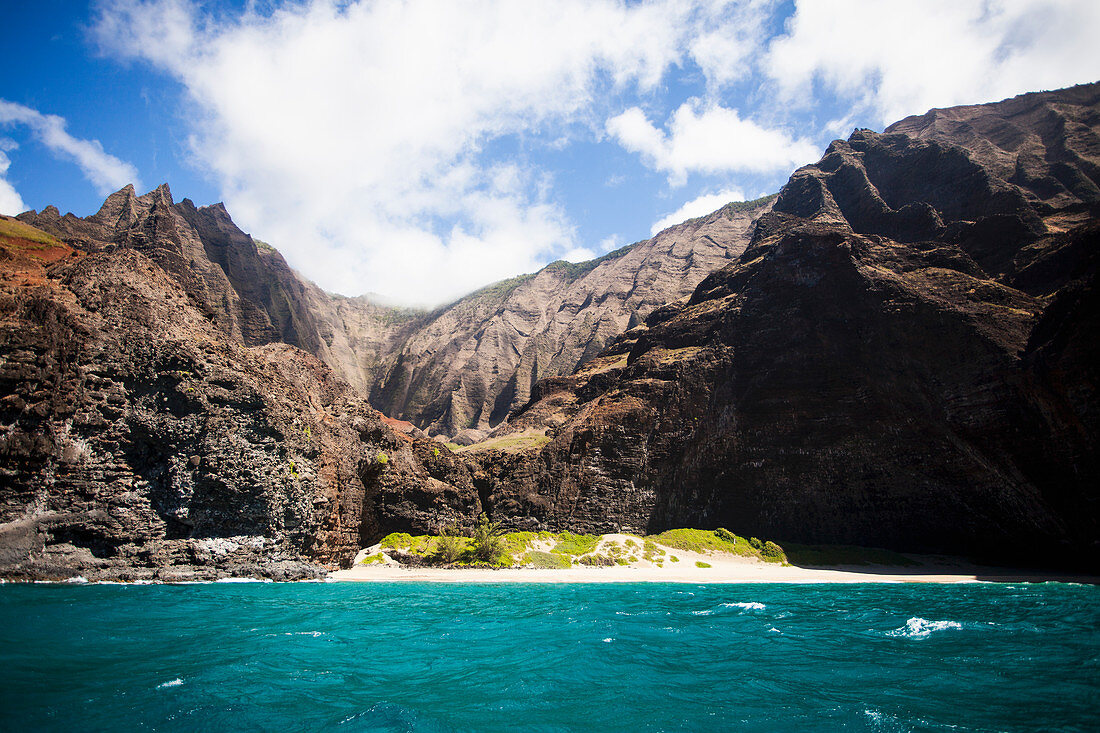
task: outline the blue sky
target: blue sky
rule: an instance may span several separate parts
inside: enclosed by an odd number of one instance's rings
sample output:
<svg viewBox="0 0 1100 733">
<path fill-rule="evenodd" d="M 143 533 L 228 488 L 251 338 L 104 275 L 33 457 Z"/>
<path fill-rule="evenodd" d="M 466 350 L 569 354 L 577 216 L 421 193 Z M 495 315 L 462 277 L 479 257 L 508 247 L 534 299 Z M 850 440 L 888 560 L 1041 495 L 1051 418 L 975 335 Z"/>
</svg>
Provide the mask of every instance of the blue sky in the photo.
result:
<svg viewBox="0 0 1100 733">
<path fill-rule="evenodd" d="M 796 166 L 814 162 L 832 139 L 937 107 L 983 102 L 1100 79 L 1100 4 L 1089 0 L 905 1 L 653 0 L 649 2 L 477 0 L 320 0 L 198 3 L 187 0 L 5 1 L 6 42 L 0 52 L 0 214 L 53 204 L 82 216 L 95 212 L 105 195 L 132 181 L 143 191 L 168 181 L 177 200 L 189 197 L 199 206 L 223 200 L 240 227 L 278 247 L 293 266 L 326 289 L 351 295 L 372 292 L 392 302 L 432 305 L 560 258 L 584 260 L 735 200 L 776 192 Z"/>
</svg>

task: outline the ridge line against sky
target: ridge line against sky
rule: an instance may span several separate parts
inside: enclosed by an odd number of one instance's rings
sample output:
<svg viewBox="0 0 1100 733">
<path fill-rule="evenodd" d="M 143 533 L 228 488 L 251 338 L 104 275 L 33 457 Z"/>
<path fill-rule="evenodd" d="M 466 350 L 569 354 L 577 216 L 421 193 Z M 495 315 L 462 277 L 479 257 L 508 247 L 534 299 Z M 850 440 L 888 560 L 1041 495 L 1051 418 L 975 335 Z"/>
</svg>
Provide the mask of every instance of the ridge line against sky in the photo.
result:
<svg viewBox="0 0 1100 733">
<path fill-rule="evenodd" d="M 205 203 L 222 200 L 240 227 L 279 248 L 291 265 L 326 289 L 349 295 L 374 292 L 395 303 L 433 305 L 558 259 L 585 260 L 725 204 L 776 192 L 796 167 L 816 161 L 830 141 L 858 127 L 877 128 L 929 108 L 978 103 L 1100 79 L 1100 4 L 1086 0 L 893 1 L 560 0 L 556 2 L 397 0 L 210 0 L 104 0 L 85 3 L 44 0 L 8 11 L 11 32 L 0 74 L 0 214 L 50 204 L 84 215 L 94 212 L 105 193 L 129 183 L 168 181 L 177 195 Z"/>
</svg>

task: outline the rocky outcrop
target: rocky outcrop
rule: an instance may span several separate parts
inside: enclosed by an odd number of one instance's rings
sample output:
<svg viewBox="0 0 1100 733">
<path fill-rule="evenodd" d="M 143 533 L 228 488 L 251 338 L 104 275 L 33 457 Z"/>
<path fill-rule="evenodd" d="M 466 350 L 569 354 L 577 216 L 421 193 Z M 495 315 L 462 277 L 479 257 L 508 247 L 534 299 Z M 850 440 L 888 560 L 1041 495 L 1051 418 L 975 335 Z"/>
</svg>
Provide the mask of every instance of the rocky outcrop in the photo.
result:
<svg viewBox="0 0 1100 733">
<path fill-rule="evenodd" d="M 365 298 L 346 298 L 330 295 L 294 272 L 274 248 L 245 234 L 236 226 L 222 204 L 196 208 L 189 198 L 174 204 L 167 184 L 139 197 L 130 185 L 108 197 L 98 213 L 90 217 L 60 216 L 55 207 L 20 214 L 19 219 L 49 233 L 80 251 L 110 251 L 120 247 L 139 250 L 168 272 L 228 338 L 248 346 L 281 342 L 300 347 L 334 367 L 352 386 L 367 394 L 385 357 L 404 337 L 423 314 L 419 311 L 378 306 Z"/>
<path fill-rule="evenodd" d="M 228 328 L 222 312 L 211 313 L 169 268 L 179 262 L 179 253 L 149 255 L 141 246 L 94 252 L 76 250 L 26 226 L 21 232 L 35 238 L 0 237 L 0 573 L 9 578 L 65 577 L 79 573 L 90 579 L 209 578 L 230 574 L 286 578 L 314 576 L 353 557 L 358 548 L 397 527 L 425 531 L 427 520 L 471 523 L 480 510 L 479 498 L 464 464 L 426 438 L 393 430 L 353 390 L 313 356 L 283 343 L 247 345 L 230 336 L 254 321 Z"/>
<path fill-rule="evenodd" d="M 470 524 L 482 510 L 516 528 L 654 532 L 671 526 L 726 527 L 738 534 L 1060 564 L 1097 559 L 1100 414 L 1097 410 L 1100 228 L 1100 84 L 908 118 L 880 133 L 863 130 L 831 145 L 820 162 L 796 171 L 777 198 L 726 208 L 588 264 L 561 264 L 481 291 L 429 315 L 326 295 L 294 274 L 277 253 L 238 231 L 222 208 L 174 204 L 166 186 L 140 197 L 124 188 L 87 220 L 48 210 L 19 217 L 61 239 L 6 221 L 0 245 L 0 571 L 5 577 L 212 577 L 231 572 L 300 578 L 348 558 L 385 532 Z M 488 439 L 455 455 L 418 430 Z M 387 419 L 365 404 L 362 392 L 392 413 Z"/>
<path fill-rule="evenodd" d="M 388 414 L 406 419 L 434 434 L 452 436 L 465 445 L 482 439 L 513 410 L 527 403 L 536 380 L 568 374 L 597 355 L 614 337 L 639 323 L 657 307 L 689 294 L 705 276 L 739 256 L 747 244 L 757 217 L 771 208 L 774 196 L 751 202 L 731 204 L 707 216 L 672 227 L 648 239 L 586 263 L 555 262 L 535 274 L 492 285 L 431 314 L 401 345 L 370 392 L 372 404 Z"/>
<path fill-rule="evenodd" d="M 754 221 L 771 206 L 774 197 L 728 206 L 711 215 L 670 228 L 651 238 L 583 264 L 556 262 L 536 273 L 492 285 L 431 313 L 378 305 L 366 297 L 349 298 L 327 294 L 292 271 L 278 251 L 240 231 L 221 204 L 198 208 L 187 198 L 176 205 L 166 184 L 140 197 L 130 185 L 109 197 L 96 215 L 83 219 L 70 214 L 61 217 L 55 207 L 20 215 L 21 220 L 44 230 L 82 251 L 100 251 L 120 247 L 140 250 L 171 274 L 203 311 L 210 314 L 226 336 L 249 346 L 277 342 L 292 344 L 317 356 L 385 413 L 411 422 L 430 433 L 468 443 L 481 439 L 513 409 L 528 401 L 532 384 L 539 378 L 567 374 L 600 352 L 610 340 L 667 301 L 685 296 L 708 274 L 740 254 L 748 241 Z"/>
<path fill-rule="evenodd" d="M 687 300 L 657 309 L 577 373 L 536 384 L 531 402 L 496 433 L 542 429 L 553 439 L 540 449 L 507 457 L 489 449 L 479 454 L 485 506 L 518 525 L 551 528 L 656 530 L 676 526 L 726 527 L 738 533 L 793 541 L 874 545 L 901 550 L 966 553 L 1002 560 L 1068 563 L 1074 556 L 1095 558 L 1100 535 L 1096 339 L 1088 335 L 1098 322 L 1097 265 L 1100 225 L 1093 184 L 1100 182 L 1100 85 L 1089 86 L 906 119 L 879 135 L 862 129 L 830 146 L 820 163 L 798 170 L 755 228 L 752 242 L 736 262 L 707 277 Z"/>
</svg>

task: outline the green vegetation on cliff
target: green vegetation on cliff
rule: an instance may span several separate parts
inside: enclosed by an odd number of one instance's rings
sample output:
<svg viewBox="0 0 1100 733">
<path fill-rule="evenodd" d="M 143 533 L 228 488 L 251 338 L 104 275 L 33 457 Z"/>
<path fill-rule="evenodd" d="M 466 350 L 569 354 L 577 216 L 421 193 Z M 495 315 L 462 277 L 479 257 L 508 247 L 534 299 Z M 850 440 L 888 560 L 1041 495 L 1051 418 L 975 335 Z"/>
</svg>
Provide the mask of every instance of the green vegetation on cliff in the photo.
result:
<svg viewBox="0 0 1100 733">
<path fill-rule="evenodd" d="M 724 553 L 757 558 L 766 562 L 787 562 L 787 555 L 775 542 L 740 537 L 724 529 L 713 530 L 679 529 L 669 530 L 658 535 L 620 539 L 603 535 L 520 531 L 504 533 L 499 524 L 491 521 L 482 515 L 471 536 L 461 536 L 457 527 L 446 528 L 439 536 L 393 533 L 381 539 L 380 548 L 405 555 L 412 555 L 429 564 L 459 567 L 510 567 L 519 565 L 537 568 L 566 568 L 577 564 L 593 566 L 631 565 L 642 561 L 662 567 L 666 561 L 679 562 L 679 557 L 668 555 L 666 547 L 703 554 Z"/>
</svg>

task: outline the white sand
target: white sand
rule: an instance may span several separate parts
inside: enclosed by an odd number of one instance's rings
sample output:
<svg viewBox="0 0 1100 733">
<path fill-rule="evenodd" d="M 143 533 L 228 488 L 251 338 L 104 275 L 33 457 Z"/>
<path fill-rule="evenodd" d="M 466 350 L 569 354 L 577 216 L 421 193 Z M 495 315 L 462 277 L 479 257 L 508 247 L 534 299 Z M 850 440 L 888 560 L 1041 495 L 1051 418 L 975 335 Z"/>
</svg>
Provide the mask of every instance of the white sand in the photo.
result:
<svg viewBox="0 0 1100 733">
<path fill-rule="evenodd" d="M 1096 577 L 1038 574 L 1033 572 L 981 567 L 939 560 L 912 567 L 863 566 L 811 567 L 785 566 L 726 553 L 701 554 L 662 546 L 666 553 L 662 568 L 643 560 L 627 566 L 594 567 L 579 565 L 566 569 L 509 568 L 499 569 L 465 568 L 405 567 L 388 559 L 386 564 L 362 565 L 330 573 L 329 580 L 381 582 L 408 581 L 428 582 L 535 583 L 682 583 L 704 584 L 725 583 L 838 583 L 905 582 L 956 583 L 986 580 L 1006 582 L 1039 582 L 1052 580 L 1092 583 L 1099 582 Z M 639 540 L 625 535 L 605 535 L 601 541 L 600 550 L 610 541 Z M 379 551 L 378 545 L 359 552 L 356 560 Z M 712 567 L 697 567 L 696 561 L 707 563 Z M 671 562 L 668 558 L 674 554 L 680 562 Z"/>
</svg>

